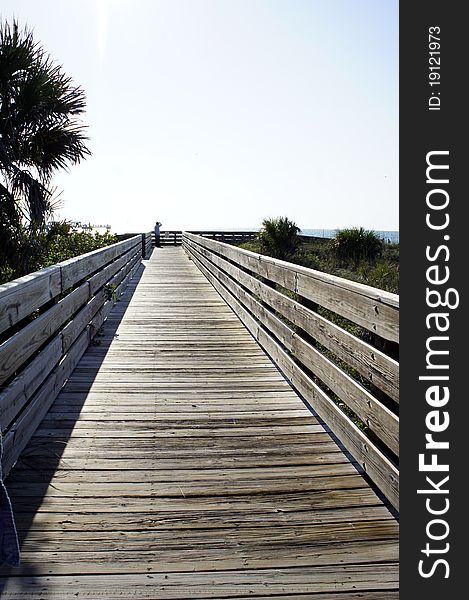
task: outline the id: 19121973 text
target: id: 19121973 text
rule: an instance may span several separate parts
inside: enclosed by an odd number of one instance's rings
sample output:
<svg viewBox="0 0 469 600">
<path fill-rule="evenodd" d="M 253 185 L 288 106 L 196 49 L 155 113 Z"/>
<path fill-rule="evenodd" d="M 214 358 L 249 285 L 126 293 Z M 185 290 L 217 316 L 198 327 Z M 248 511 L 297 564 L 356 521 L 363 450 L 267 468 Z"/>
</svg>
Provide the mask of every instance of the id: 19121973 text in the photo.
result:
<svg viewBox="0 0 469 600">
<path fill-rule="evenodd" d="M 441 75 L 440 71 L 441 67 L 441 48 L 440 27 L 436 26 L 433 26 L 428 28 L 428 81 L 431 91 L 428 101 L 428 110 L 440 110 L 441 106 L 441 96 L 439 91 L 441 80 Z"/>
</svg>

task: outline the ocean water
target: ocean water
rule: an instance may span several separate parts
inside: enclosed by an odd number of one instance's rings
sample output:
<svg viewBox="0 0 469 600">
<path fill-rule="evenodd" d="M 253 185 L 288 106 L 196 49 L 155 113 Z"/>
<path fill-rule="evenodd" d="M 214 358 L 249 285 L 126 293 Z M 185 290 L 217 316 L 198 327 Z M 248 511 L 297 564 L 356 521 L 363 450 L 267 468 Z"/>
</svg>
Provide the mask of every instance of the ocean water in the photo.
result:
<svg viewBox="0 0 469 600">
<path fill-rule="evenodd" d="M 303 235 L 324 238 L 333 238 L 335 234 L 336 230 L 328 229 L 304 229 L 299 232 Z M 384 241 L 388 243 L 399 243 L 399 231 L 387 231 L 375 230 L 375 232 Z"/>
</svg>

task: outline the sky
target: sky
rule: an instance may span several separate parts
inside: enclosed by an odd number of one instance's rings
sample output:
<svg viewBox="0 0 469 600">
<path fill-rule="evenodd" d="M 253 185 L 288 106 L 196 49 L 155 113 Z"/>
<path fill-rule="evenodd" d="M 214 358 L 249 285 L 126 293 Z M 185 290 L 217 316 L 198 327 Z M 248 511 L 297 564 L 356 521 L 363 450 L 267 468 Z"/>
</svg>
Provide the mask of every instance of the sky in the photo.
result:
<svg viewBox="0 0 469 600">
<path fill-rule="evenodd" d="M 14 18 L 34 30 L 34 37 L 86 93 L 87 109 L 84 118 L 92 156 L 55 177 L 54 183 L 61 192 L 62 205 L 57 217 L 95 224 L 111 224 L 114 233 L 150 231 L 157 219 L 165 229 L 221 229 L 258 228 L 264 218 L 287 216 L 303 229 L 336 228 L 358 226 L 380 230 L 398 230 L 398 0 L 1 0 L 0 13 L 2 20 Z"/>
</svg>

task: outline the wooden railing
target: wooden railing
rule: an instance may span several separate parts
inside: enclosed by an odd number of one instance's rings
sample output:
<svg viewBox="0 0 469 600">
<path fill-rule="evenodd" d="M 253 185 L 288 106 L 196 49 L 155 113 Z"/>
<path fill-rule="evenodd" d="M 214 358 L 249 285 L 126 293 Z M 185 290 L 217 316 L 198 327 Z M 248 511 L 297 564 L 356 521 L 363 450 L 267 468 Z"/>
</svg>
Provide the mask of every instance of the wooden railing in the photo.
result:
<svg viewBox="0 0 469 600">
<path fill-rule="evenodd" d="M 399 384 L 398 362 L 384 351 L 387 346 L 395 353 L 398 341 L 399 299 L 397 295 L 337 277 L 267 257 L 186 232 L 183 236 L 183 246 L 192 259 L 274 361 L 292 385 L 325 423 L 394 506 L 398 509 L 398 418 Z"/>
<path fill-rule="evenodd" d="M 146 259 L 150 258 L 154 244 L 154 235 L 152 231 L 148 232 L 142 233 L 129 233 L 117 234 L 118 241 L 122 241 L 137 236 L 141 236 L 142 250 L 142 258 Z"/>
<path fill-rule="evenodd" d="M 142 233 L 142 246 L 143 258 L 147 260 L 150 256 L 152 252 L 153 244 L 154 246 L 153 233 L 151 232 L 145 232 L 147 233 Z"/>
<path fill-rule="evenodd" d="M 162 230 L 160 237 L 160 246 L 175 245 L 182 245 L 182 231 L 166 231 Z M 153 239 L 154 241 L 154 234 Z"/>
<path fill-rule="evenodd" d="M 190 233 L 201 236 L 205 238 L 211 239 L 230 244 L 236 244 L 245 242 L 255 238 L 259 232 L 256 231 L 191 231 Z"/>
<path fill-rule="evenodd" d="M 129 239 L 63 262 L 0 286 L 0 388 L 0 427 L 3 437 L 4 452 L 3 461 L 4 475 L 8 473 L 101 325 L 139 266 L 142 258 L 142 234 Z"/>
<path fill-rule="evenodd" d="M 199 235 L 203 237 L 220 241 L 232 244 L 237 244 L 245 242 L 255 238 L 258 232 L 254 231 L 191 231 L 191 233 Z M 182 245 L 182 231 L 168 230 L 161 230 L 160 243 L 162 246 L 173 245 Z"/>
</svg>

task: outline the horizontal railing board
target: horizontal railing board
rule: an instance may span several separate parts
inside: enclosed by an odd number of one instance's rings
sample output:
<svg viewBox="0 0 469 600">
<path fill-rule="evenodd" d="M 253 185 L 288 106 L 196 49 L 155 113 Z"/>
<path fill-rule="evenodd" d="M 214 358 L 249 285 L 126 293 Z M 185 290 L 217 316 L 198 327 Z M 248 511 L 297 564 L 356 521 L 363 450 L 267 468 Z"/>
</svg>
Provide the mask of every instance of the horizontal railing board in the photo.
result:
<svg viewBox="0 0 469 600">
<path fill-rule="evenodd" d="M 0 392 L 0 431 L 5 430 L 30 399 L 33 394 L 46 378 L 59 361 L 62 355 L 62 339 L 61 334 L 57 334 L 47 345 L 22 372 L 19 376 L 14 379 L 5 389 Z"/>
<path fill-rule="evenodd" d="M 258 320 L 272 333 L 279 339 L 286 348 L 310 370 L 333 392 L 361 418 L 367 425 L 395 454 L 399 454 L 399 425 L 398 418 L 386 407 L 359 384 L 321 353 L 300 337 L 287 325 L 266 309 L 253 297 L 241 288 L 237 282 L 224 273 L 214 264 L 202 256 L 195 248 L 191 246 L 190 251 L 195 252 L 197 257 L 225 286 L 237 299 L 241 301 Z"/>
<path fill-rule="evenodd" d="M 103 304 L 91 320 L 89 324 L 90 329 L 93 333 L 94 336 L 99 330 L 103 324 L 112 309 L 114 304 L 112 300 L 108 300 Z"/>
<path fill-rule="evenodd" d="M 129 239 L 62 262 L 4 284 L 0 285 L 0 334 L 31 314 L 88 275 L 116 257 L 139 245 L 138 235 Z"/>
<path fill-rule="evenodd" d="M 0 425 L 5 435 L 5 471 L 9 470 L 42 417 L 48 409 L 76 364 L 77 348 L 83 350 L 107 317 L 114 303 L 105 290 L 108 285 L 117 299 L 140 265 L 142 256 L 142 236 L 140 235 L 49 268 L 46 273 L 39 272 L 15 282 L 8 291 L 11 300 L 12 288 L 20 300 L 33 279 L 34 284 L 50 273 L 54 275 L 55 286 L 50 294 L 44 296 L 48 301 L 74 286 L 79 285 L 33 320 L 27 323 L 0 346 L 0 384 L 17 374 L 7 387 L 0 392 Z"/>
<path fill-rule="evenodd" d="M 135 254 L 135 249 L 133 248 L 96 273 L 88 279 L 91 294 L 93 294 L 102 287 L 106 285 L 114 274 Z"/>
<path fill-rule="evenodd" d="M 397 362 L 372 346 L 349 333 L 328 320 L 282 293 L 268 286 L 258 279 L 197 243 L 197 250 L 228 273 L 236 280 L 270 306 L 314 338 L 326 348 L 332 352 L 340 359 L 346 362 L 395 401 L 399 401 L 399 366 Z M 194 243 L 187 239 L 185 243 Z"/>
<path fill-rule="evenodd" d="M 32 321 L 12 337 L 0 345 L 0 384 L 4 383 L 27 360 L 58 330 L 89 297 L 89 284 L 85 282 L 36 319 Z"/>
<path fill-rule="evenodd" d="M 90 322 L 98 310 L 105 303 L 105 294 L 103 288 L 87 302 L 84 306 L 53 340 L 46 346 L 8 387 L 0 393 L 0 426 L 4 430 L 15 415 L 29 400 L 32 394 L 59 360 L 62 354 L 66 352 L 83 330 Z M 107 281 L 129 262 L 132 267 L 139 258 L 134 248 L 124 255 L 124 262 L 119 259 L 106 268 L 106 277 L 101 285 Z M 115 281 L 115 285 L 118 285 L 129 269 L 126 269 L 122 276 Z"/>
<path fill-rule="evenodd" d="M 114 305 L 113 300 L 109 300 L 105 302 L 90 322 L 89 326 L 93 336 L 98 332 Z M 121 283 L 117 286 L 116 290 L 117 294 L 121 294 L 123 290 L 134 275 L 139 266 L 137 262 L 123 277 Z"/>
<path fill-rule="evenodd" d="M 182 231 L 161 231 L 160 238 L 160 246 L 171 245 L 180 245 L 182 242 Z"/>
<path fill-rule="evenodd" d="M 38 425 L 32 422 L 34 415 L 49 399 L 53 397 L 53 391 L 56 381 L 54 370 L 38 391 L 33 396 L 27 408 L 22 414 L 17 421 L 4 436 L 3 441 L 3 447 L 2 466 L 4 477 L 8 475 L 9 471 L 26 445 L 26 437 L 29 432 L 32 436 Z M 24 440 L 24 444 L 21 444 L 21 440 Z"/>
<path fill-rule="evenodd" d="M 67 352 L 76 339 L 91 321 L 99 309 L 105 301 L 105 295 L 104 290 L 100 290 L 75 316 L 63 329 L 61 333 L 62 337 L 62 342 L 63 352 Z"/>
<path fill-rule="evenodd" d="M 51 300 L 61 292 L 61 277 L 60 268 L 56 266 L 52 266 L 4 284 L 0 286 L 0 334 L 9 328 L 14 325 Z"/>
<path fill-rule="evenodd" d="M 113 280 L 116 286 L 116 293 L 117 297 L 122 294 L 129 281 L 132 279 L 140 264 L 140 260 L 135 260 L 133 264 L 131 263 L 114 276 Z M 109 314 L 114 305 L 113 300 L 107 300 L 101 307 L 90 322 L 89 324 L 93 337 L 100 328 Z"/>
<path fill-rule="evenodd" d="M 214 230 L 190 230 L 189 234 L 190 233 L 198 235 L 225 235 L 230 236 L 228 235 L 239 236 L 256 236 L 259 232 L 254 230 L 250 231 L 246 231 Z"/>
<path fill-rule="evenodd" d="M 152 249 L 153 243 L 153 236 L 152 232 L 148 232 L 144 234 L 143 235 L 144 258 L 147 259 L 150 257 Z"/>
<path fill-rule="evenodd" d="M 194 230 L 189 233 L 191 233 L 202 236 L 206 238 L 238 243 L 243 241 L 247 241 L 256 237 L 259 232 L 251 231 L 242 232 L 234 231 L 204 231 Z M 180 230 L 162 230 L 160 234 L 160 243 L 162 246 L 171 245 L 178 245 L 182 243 L 182 238 L 183 232 Z"/>
<path fill-rule="evenodd" d="M 398 508 L 398 472 L 395 466 L 338 407 L 301 369 L 286 353 L 267 331 L 250 316 L 249 312 L 205 266 L 195 256 L 191 254 L 194 261 L 210 282 L 240 318 L 251 333 L 276 363 L 292 384 L 330 428 L 333 432 L 395 507 Z"/>
<path fill-rule="evenodd" d="M 188 238 L 211 250 L 264 277 L 360 325 L 386 339 L 397 342 L 399 338 L 399 297 L 394 294 L 331 275 L 261 255 L 220 242 L 185 233 Z"/>
<path fill-rule="evenodd" d="M 131 278 L 129 274 L 133 275 L 140 265 L 140 256 L 135 255 L 132 259 L 117 272 L 110 281 L 111 285 L 115 286 L 115 291 L 117 299 L 122 294 L 126 286 L 126 284 Z"/>
<path fill-rule="evenodd" d="M 100 328 L 114 306 L 114 301 L 111 299 L 104 302 L 82 332 L 78 336 L 65 356 L 55 368 L 53 374 L 46 378 L 41 389 L 32 398 L 18 421 L 10 429 L 6 434 L 4 440 L 4 455 L 3 465 L 5 476 L 16 461 L 19 455 L 34 431 L 45 415 L 63 385 L 75 367 L 85 350 L 89 342 Z M 116 285 L 116 295 L 120 295 L 140 265 L 140 257 L 138 254 L 114 276 L 113 280 Z M 91 305 L 96 296 L 90 301 Z M 63 332 L 57 337 L 61 338 Z"/>
<path fill-rule="evenodd" d="M 62 275 L 62 290 L 68 289 L 80 281 L 87 278 L 90 275 L 131 248 L 141 246 L 141 239 L 138 235 L 126 240 L 91 252 L 68 260 L 58 264 L 61 269 Z"/>
<path fill-rule="evenodd" d="M 70 350 L 62 359 L 29 404 L 18 420 L 5 436 L 4 441 L 4 452 L 2 464 L 5 477 L 9 472 L 54 401 L 56 397 L 88 346 L 90 333 L 87 329 L 80 336 Z"/>
<path fill-rule="evenodd" d="M 130 260 L 139 254 L 139 246 L 134 246 L 127 251 L 120 257 L 115 260 L 110 264 L 88 279 L 90 287 L 91 294 L 93 294 L 104 285 L 108 283 L 112 276 L 117 272 Z"/>
<path fill-rule="evenodd" d="M 62 331 L 63 343 L 63 351 L 66 352 L 84 328 L 93 321 L 93 319 L 99 310 L 107 302 L 105 290 L 103 286 L 90 300 L 74 317 L 72 321 L 66 325 Z M 111 264 L 112 269 L 106 268 L 107 273 L 107 277 L 104 282 L 100 282 L 102 287 L 105 283 L 115 287 L 114 292 L 117 298 L 122 291 L 119 286 L 127 274 L 135 264 L 140 263 L 140 253 L 135 251 L 133 247 L 125 256 L 126 260 L 122 265 L 120 259 Z M 109 306 L 112 307 L 114 303 L 111 299 Z M 111 275 L 111 279 L 107 278 Z M 91 285 L 91 278 L 89 282 Z"/>
</svg>

